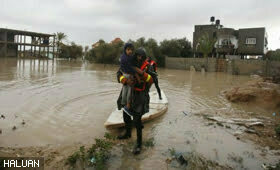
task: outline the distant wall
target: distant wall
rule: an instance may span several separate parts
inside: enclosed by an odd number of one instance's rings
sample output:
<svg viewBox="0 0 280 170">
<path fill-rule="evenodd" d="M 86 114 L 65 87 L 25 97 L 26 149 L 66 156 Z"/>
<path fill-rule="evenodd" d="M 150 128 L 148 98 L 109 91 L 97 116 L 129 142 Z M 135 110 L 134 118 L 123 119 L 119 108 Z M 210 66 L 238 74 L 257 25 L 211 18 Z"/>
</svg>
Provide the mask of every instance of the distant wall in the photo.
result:
<svg viewBox="0 0 280 170">
<path fill-rule="evenodd" d="M 228 62 L 233 62 L 233 74 L 241 74 L 245 75 L 256 74 L 265 74 L 266 72 L 266 61 L 262 60 L 232 60 Z"/>
<path fill-rule="evenodd" d="M 3 44 L 0 44 L 0 57 L 4 57 L 5 53 L 5 49 Z"/>
<path fill-rule="evenodd" d="M 243 60 L 239 59 L 231 60 L 221 59 L 217 60 L 216 58 L 208 58 L 208 62 L 206 58 L 180 58 L 166 57 L 166 61 L 165 62 L 166 68 L 174 69 L 178 69 L 189 70 L 192 65 L 197 71 L 200 71 L 202 67 L 205 67 L 208 72 L 215 72 L 217 71 L 222 72 L 226 72 L 230 74 L 236 74 L 247 75 L 254 74 L 271 76 L 276 75 L 280 75 L 280 62 L 278 61 L 253 60 Z"/>
<path fill-rule="evenodd" d="M 215 71 L 216 63 L 216 59 L 210 58 L 208 58 L 208 62 L 206 58 L 182 58 L 166 57 L 166 59 L 165 63 L 167 68 L 174 69 L 179 69 L 190 70 L 190 67 L 193 65 L 196 70 L 200 71 L 202 67 L 206 68 L 208 65 L 208 69 L 206 69 L 210 72 L 214 72 Z"/>
</svg>

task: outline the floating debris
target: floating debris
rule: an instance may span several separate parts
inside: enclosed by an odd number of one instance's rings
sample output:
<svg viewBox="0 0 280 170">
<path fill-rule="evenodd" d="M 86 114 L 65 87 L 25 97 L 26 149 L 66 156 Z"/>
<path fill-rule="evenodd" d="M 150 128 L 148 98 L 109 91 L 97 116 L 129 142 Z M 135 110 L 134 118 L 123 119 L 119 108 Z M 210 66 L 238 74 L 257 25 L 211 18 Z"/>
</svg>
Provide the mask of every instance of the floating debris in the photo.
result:
<svg viewBox="0 0 280 170">
<path fill-rule="evenodd" d="M 15 126 L 13 126 L 12 130 L 16 130 L 18 128 Z"/>
<path fill-rule="evenodd" d="M 182 111 L 187 117 L 188 113 L 184 111 Z"/>
<path fill-rule="evenodd" d="M 253 118 L 251 119 L 244 119 L 230 118 L 228 119 L 217 116 L 206 116 L 208 115 L 204 116 L 205 118 L 210 120 L 215 121 L 221 125 L 221 123 L 235 124 L 241 126 L 249 127 L 256 126 L 264 126 L 263 122 L 260 121 L 260 119 Z"/>
<path fill-rule="evenodd" d="M 216 122 L 217 125 L 223 127 L 225 126 L 221 123 L 219 122 L 218 122 Z"/>
<path fill-rule="evenodd" d="M 5 117 L 2 113 L 1 118 L 5 119 Z"/>
<path fill-rule="evenodd" d="M 177 161 L 182 165 L 186 165 L 187 167 L 188 163 L 187 158 L 186 160 L 182 154 L 178 157 L 177 156 Z"/>
<path fill-rule="evenodd" d="M 0 128 L 0 134 L 2 134 L 2 130 Z"/>
<path fill-rule="evenodd" d="M 257 133 L 258 132 L 252 129 L 245 129 L 245 132 L 248 133 L 255 134 L 260 135 Z"/>
<path fill-rule="evenodd" d="M 21 124 L 24 125 L 25 125 L 25 121 L 23 119 Z"/>
</svg>

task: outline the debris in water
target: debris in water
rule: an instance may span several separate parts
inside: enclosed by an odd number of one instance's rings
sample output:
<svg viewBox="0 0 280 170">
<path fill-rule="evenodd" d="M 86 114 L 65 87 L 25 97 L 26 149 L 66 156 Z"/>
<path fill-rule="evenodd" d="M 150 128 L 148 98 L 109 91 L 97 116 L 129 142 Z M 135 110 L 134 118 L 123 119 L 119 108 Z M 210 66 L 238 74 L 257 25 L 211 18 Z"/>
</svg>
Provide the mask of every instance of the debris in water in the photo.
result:
<svg viewBox="0 0 280 170">
<path fill-rule="evenodd" d="M 0 128 L 0 134 L 2 134 L 2 130 Z"/>
<path fill-rule="evenodd" d="M 227 125 L 225 126 L 227 129 L 231 129 L 231 127 Z"/>
<path fill-rule="evenodd" d="M 168 164 L 170 164 L 172 160 L 172 158 L 167 158 L 165 162 Z"/>
<path fill-rule="evenodd" d="M 2 113 L 1 118 L 5 119 L 5 117 Z"/>
<path fill-rule="evenodd" d="M 91 163 L 95 164 L 96 162 L 96 160 L 93 156 L 90 160 Z"/>
<path fill-rule="evenodd" d="M 12 130 L 16 130 L 18 128 L 15 126 L 13 126 Z"/>
<path fill-rule="evenodd" d="M 249 119 L 243 119 L 231 118 L 227 119 L 222 117 L 216 116 L 203 116 L 207 119 L 218 122 L 219 124 L 220 122 L 220 125 L 223 123 L 235 124 L 241 126 L 249 127 L 254 126 L 264 126 L 264 125 L 260 120 L 255 118 Z"/>
<path fill-rule="evenodd" d="M 253 134 L 255 134 L 259 135 L 255 130 L 251 129 L 245 129 L 245 132 Z"/>
<path fill-rule="evenodd" d="M 23 119 L 22 121 L 22 125 L 25 125 L 25 121 Z"/>
<path fill-rule="evenodd" d="M 254 123 L 249 123 L 248 125 L 249 127 L 254 126 L 260 126 L 264 127 L 264 124 L 261 122 L 252 122 Z"/>
<path fill-rule="evenodd" d="M 221 123 L 219 122 L 215 123 L 219 126 L 223 127 L 225 126 Z"/>
<path fill-rule="evenodd" d="M 183 112 L 187 117 L 188 113 L 187 112 L 183 111 Z"/>
<path fill-rule="evenodd" d="M 177 158 L 178 162 L 182 165 L 186 165 L 187 167 L 188 163 L 187 158 L 186 160 L 182 154 L 178 157 Z"/>
</svg>

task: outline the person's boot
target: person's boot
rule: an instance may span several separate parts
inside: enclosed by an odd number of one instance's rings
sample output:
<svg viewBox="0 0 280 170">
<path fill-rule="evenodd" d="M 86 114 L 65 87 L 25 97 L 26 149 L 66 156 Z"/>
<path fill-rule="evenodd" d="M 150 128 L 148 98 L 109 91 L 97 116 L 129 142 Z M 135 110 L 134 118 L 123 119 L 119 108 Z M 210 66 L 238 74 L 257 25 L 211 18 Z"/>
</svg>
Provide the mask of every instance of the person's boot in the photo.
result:
<svg viewBox="0 0 280 170">
<path fill-rule="evenodd" d="M 162 100 L 162 97 L 160 91 L 159 94 L 159 99 Z"/>
<path fill-rule="evenodd" d="M 128 125 L 126 125 L 126 130 L 124 134 L 117 137 L 119 140 L 127 139 L 131 138 L 131 127 Z"/>
<path fill-rule="evenodd" d="M 137 155 L 141 153 L 141 145 L 138 145 L 138 144 L 134 147 L 133 154 L 136 155 Z"/>
<path fill-rule="evenodd" d="M 143 129 L 142 125 L 140 128 L 137 128 L 137 143 L 133 151 L 133 154 L 138 155 L 136 154 L 140 154 L 142 145 L 142 127 Z"/>
<path fill-rule="evenodd" d="M 157 89 L 160 101 L 161 100 L 162 100 L 161 92 L 162 91 Z"/>
</svg>

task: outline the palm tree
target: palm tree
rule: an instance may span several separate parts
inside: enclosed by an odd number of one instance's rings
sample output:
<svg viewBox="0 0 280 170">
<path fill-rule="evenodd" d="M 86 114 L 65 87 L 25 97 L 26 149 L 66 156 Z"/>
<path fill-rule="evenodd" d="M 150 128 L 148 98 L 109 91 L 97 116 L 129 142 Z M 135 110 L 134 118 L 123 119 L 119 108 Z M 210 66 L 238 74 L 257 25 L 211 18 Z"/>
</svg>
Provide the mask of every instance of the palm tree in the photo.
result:
<svg viewBox="0 0 280 170">
<path fill-rule="evenodd" d="M 206 61 L 206 68 L 204 69 L 208 70 L 208 54 L 212 53 L 214 46 L 216 40 L 214 39 L 212 39 L 208 36 L 210 35 L 206 33 L 200 37 L 198 44 L 199 44 L 198 49 L 199 47 L 199 51 L 203 53 L 203 57 L 206 58 L 207 58 Z"/>
<path fill-rule="evenodd" d="M 61 32 L 57 32 L 56 34 L 57 40 L 57 48 L 58 52 L 60 49 L 60 45 L 64 43 L 61 42 L 64 40 L 66 40 L 67 36 L 65 33 Z"/>
<path fill-rule="evenodd" d="M 201 38 L 200 36 L 199 43 L 199 51 L 203 53 L 204 58 L 208 57 L 208 53 L 209 55 L 212 51 L 214 47 L 215 41 L 214 39 L 210 39 L 209 35 L 208 34 L 204 34 L 204 36 L 203 34 Z"/>
</svg>

